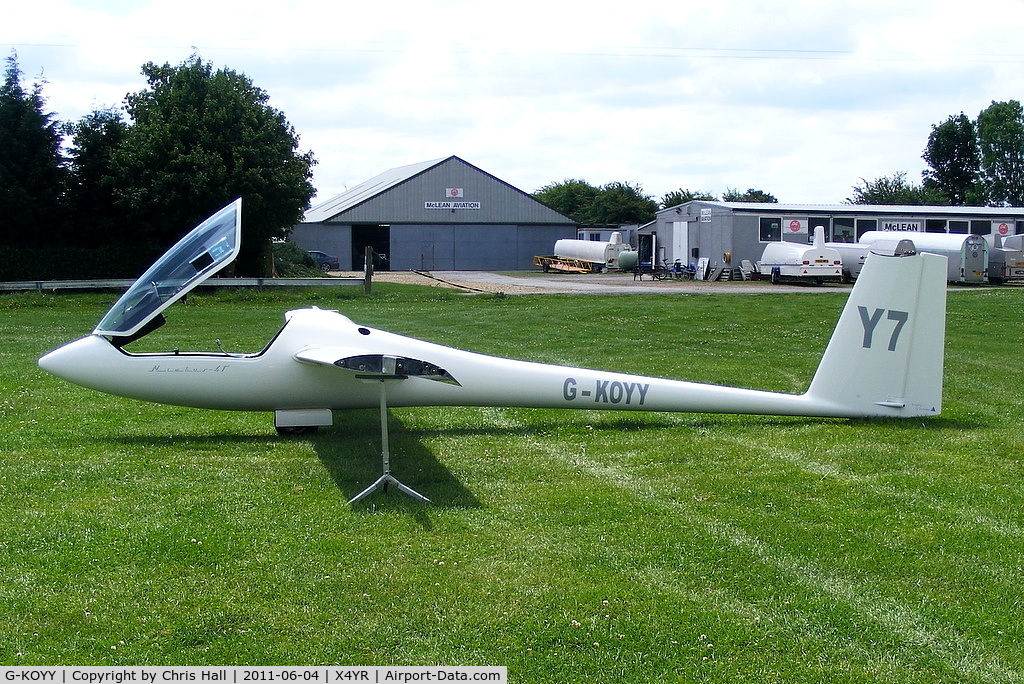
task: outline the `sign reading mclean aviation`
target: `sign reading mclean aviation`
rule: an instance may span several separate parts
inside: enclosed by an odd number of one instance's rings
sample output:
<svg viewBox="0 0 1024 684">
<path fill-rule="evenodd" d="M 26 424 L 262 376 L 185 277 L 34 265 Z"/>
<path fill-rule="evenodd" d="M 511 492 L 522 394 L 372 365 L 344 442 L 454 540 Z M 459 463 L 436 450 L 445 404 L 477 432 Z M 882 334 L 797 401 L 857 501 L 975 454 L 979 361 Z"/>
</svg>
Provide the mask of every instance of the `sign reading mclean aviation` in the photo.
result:
<svg viewBox="0 0 1024 684">
<path fill-rule="evenodd" d="M 481 207 L 481 202 L 477 201 L 424 201 L 424 209 L 440 209 L 463 210 L 479 210 Z"/>
<path fill-rule="evenodd" d="M 779 415 L 846 418 L 861 417 L 899 418 L 937 415 L 941 409 L 945 319 L 946 257 L 921 253 L 869 254 L 806 392 L 789 394 L 499 358 L 414 339 L 355 323 L 339 312 L 310 308 L 286 312 L 284 325 L 264 350 L 254 353 L 199 352 L 131 353 L 125 347 L 164 324 L 163 310 L 236 258 L 240 244 L 241 200 L 236 200 L 194 229 L 164 255 L 119 299 L 91 334 L 48 353 L 38 361 L 42 369 L 85 387 L 142 400 L 199 408 L 274 412 L 276 428 L 284 434 L 332 424 L 332 410 L 379 407 L 384 475 L 352 499 L 356 501 L 389 484 L 420 500 L 428 500 L 391 476 L 386 409 L 390 406 L 495 406 Z"/>
</svg>

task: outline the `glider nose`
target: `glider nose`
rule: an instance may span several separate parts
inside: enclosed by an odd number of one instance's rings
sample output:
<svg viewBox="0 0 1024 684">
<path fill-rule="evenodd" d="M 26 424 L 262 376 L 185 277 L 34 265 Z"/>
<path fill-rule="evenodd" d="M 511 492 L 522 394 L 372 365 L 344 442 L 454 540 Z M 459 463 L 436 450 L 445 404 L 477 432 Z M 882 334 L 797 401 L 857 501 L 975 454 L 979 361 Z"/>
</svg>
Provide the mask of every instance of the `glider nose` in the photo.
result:
<svg viewBox="0 0 1024 684">
<path fill-rule="evenodd" d="M 39 359 L 38 364 L 40 368 L 56 376 L 71 382 L 88 387 L 94 387 L 97 380 L 106 373 L 104 359 L 109 353 L 112 347 L 106 339 L 96 335 L 92 335 L 69 343 L 50 352 Z"/>
</svg>

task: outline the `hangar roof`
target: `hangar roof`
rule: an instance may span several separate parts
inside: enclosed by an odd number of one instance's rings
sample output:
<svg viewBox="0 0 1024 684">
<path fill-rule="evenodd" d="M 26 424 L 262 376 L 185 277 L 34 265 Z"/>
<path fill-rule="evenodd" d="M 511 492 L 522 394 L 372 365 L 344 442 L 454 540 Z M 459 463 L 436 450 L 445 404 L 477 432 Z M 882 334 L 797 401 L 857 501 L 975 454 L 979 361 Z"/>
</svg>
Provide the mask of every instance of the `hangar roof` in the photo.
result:
<svg viewBox="0 0 1024 684">
<path fill-rule="evenodd" d="M 381 224 L 417 224 L 456 223 L 466 225 L 549 225 L 576 224 L 572 219 L 559 213 L 527 193 L 453 155 L 446 158 L 426 161 L 391 169 L 313 207 L 306 212 L 302 224 L 376 223 Z"/>
<path fill-rule="evenodd" d="M 312 207 L 305 213 L 303 222 L 312 223 L 325 221 L 379 194 L 384 191 L 397 185 L 440 163 L 446 159 L 436 159 L 394 168 L 382 173 Z"/>
<path fill-rule="evenodd" d="M 967 206 L 921 205 L 810 204 L 731 202 L 696 200 L 679 206 L 685 206 L 689 204 L 715 206 L 736 211 L 750 211 L 775 213 L 832 214 L 878 213 L 885 214 L 951 214 L 1000 217 L 1018 215 L 1022 212 L 1022 207 L 989 207 Z M 659 211 L 660 214 L 676 207 L 670 207 Z"/>
</svg>

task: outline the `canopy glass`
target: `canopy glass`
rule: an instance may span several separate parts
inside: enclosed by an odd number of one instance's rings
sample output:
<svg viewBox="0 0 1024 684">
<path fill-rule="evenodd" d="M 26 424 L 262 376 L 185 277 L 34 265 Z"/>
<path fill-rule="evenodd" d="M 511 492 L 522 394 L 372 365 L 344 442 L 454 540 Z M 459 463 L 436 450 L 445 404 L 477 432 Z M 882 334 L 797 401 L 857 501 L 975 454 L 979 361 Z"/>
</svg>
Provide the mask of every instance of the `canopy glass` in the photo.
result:
<svg viewBox="0 0 1024 684">
<path fill-rule="evenodd" d="M 177 243 L 147 270 L 121 297 L 99 323 L 93 334 L 121 337 L 132 336 L 158 316 L 161 312 L 209 277 L 227 265 L 237 256 L 241 235 L 241 199 L 237 199 L 201 223 Z"/>
</svg>

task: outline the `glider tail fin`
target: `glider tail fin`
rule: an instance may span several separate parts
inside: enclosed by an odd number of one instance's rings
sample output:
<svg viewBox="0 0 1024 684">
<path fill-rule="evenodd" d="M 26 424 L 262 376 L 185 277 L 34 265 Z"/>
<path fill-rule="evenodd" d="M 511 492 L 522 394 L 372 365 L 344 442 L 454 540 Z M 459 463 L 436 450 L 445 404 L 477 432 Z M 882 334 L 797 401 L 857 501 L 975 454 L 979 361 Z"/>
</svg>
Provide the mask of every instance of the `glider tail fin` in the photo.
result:
<svg viewBox="0 0 1024 684">
<path fill-rule="evenodd" d="M 938 414 L 941 409 L 946 297 L 946 257 L 924 253 L 889 256 L 871 252 L 848 300 L 816 373 L 805 397 L 817 405 L 834 407 L 834 415 L 911 417 Z"/>
</svg>

